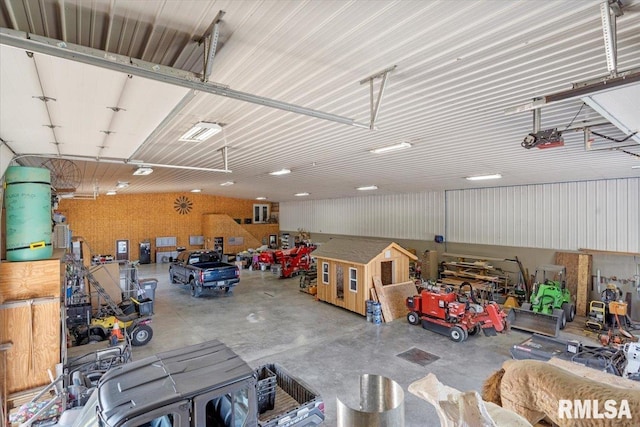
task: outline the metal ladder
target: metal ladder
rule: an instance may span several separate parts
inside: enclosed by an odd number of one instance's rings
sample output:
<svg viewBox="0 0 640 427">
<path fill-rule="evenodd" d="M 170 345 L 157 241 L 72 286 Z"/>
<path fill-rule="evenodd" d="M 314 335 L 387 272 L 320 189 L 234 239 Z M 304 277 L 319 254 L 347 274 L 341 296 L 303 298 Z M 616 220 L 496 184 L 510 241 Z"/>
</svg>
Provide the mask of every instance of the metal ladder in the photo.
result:
<svg viewBox="0 0 640 427">
<path fill-rule="evenodd" d="M 113 311 L 115 316 L 119 318 L 127 317 L 122 310 L 115 302 L 106 291 L 95 278 L 91 272 L 85 267 L 81 261 L 73 259 L 69 259 L 79 271 L 86 277 L 92 288 L 96 290 L 101 298 L 105 301 L 109 308 Z"/>
</svg>

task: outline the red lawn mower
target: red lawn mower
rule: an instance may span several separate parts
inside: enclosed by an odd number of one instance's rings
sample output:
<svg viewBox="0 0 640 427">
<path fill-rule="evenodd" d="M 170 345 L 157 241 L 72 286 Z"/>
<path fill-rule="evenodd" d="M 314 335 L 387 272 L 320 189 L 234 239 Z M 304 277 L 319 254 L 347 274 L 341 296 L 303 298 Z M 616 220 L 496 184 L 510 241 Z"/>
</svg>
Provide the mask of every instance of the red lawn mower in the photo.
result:
<svg viewBox="0 0 640 427">
<path fill-rule="evenodd" d="M 461 342 L 474 335 L 482 330 L 486 336 L 495 336 L 497 332 L 503 332 L 507 330 L 506 313 L 493 301 L 481 304 L 477 301 L 470 283 L 465 282 L 459 286 L 458 292 L 454 292 L 453 288 L 449 287 L 444 288 L 432 286 L 421 291 L 420 295 L 407 298 L 406 305 L 410 311 L 407 315 L 408 322 L 413 325 L 422 324 L 423 328 L 440 334 L 449 336 L 454 342 Z"/>
</svg>

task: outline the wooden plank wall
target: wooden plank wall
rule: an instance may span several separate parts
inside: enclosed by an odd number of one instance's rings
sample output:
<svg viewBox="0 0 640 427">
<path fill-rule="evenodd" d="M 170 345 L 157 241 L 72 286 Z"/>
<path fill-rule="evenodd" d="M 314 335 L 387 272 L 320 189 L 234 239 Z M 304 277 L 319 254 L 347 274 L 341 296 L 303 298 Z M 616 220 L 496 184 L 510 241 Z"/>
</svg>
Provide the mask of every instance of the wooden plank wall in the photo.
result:
<svg viewBox="0 0 640 427">
<path fill-rule="evenodd" d="M 201 248 L 201 246 L 191 247 L 189 243 L 189 235 L 202 235 L 202 227 L 203 215 L 210 213 L 228 215 L 232 218 L 252 218 L 255 200 L 238 199 L 194 193 L 164 193 L 160 194 L 126 194 L 105 197 L 101 196 L 94 200 L 62 199 L 58 210 L 66 216 L 67 222 L 72 228 L 74 236 L 81 236 L 90 244 L 93 254 L 106 254 L 115 255 L 115 241 L 121 239 L 130 240 L 130 255 L 132 259 L 138 259 L 138 243 L 149 239 L 151 243 L 152 260 L 155 260 L 155 237 L 177 237 L 177 246 L 183 246 L 189 249 Z M 187 197 L 192 203 L 192 210 L 183 216 L 174 209 L 175 199 L 181 196 Z"/>
<path fill-rule="evenodd" d="M 582 316 L 586 316 L 588 311 L 589 301 L 589 289 L 591 288 L 592 268 L 592 254 L 568 252 L 556 252 L 555 260 L 555 264 L 565 266 L 567 270 L 567 286 L 572 296 L 575 300 L 576 308 L 576 314 Z"/>
<path fill-rule="evenodd" d="M 336 262 L 336 261 L 319 258 L 317 258 L 318 273 L 317 292 L 316 296 L 318 300 L 323 301 L 362 315 L 366 316 L 366 305 L 365 301 L 369 298 L 371 285 L 370 284 L 370 278 L 366 277 L 366 271 L 365 266 L 358 264 Z M 344 299 L 341 300 L 337 298 L 336 267 L 339 263 L 343 268 L 344 288 Z M 349 268 L 356 268 L 357 272 L 357 291 L 354 292 L 349 289 Z M 329 284 L 322 283 L 322 265 L 323 261 L 329 263 Z"/>
</svg>

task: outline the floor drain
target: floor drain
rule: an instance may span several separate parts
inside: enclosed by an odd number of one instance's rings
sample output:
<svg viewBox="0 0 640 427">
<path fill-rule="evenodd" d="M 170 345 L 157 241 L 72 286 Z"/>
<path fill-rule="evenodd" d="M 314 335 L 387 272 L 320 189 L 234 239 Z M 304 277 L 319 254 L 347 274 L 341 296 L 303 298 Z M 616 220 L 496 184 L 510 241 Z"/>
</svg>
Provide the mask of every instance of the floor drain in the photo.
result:
<svg viewBox="0 0 640 427">
<path fill-rule="evenodd" d="M 399 357 L 406 360 L 417 364 L 423 366 L 425 366 L 439 359 L 440 357 L 430 353 L 424 351 L 414 347 L 404 352 L 397 355 Z"/>
</svg>

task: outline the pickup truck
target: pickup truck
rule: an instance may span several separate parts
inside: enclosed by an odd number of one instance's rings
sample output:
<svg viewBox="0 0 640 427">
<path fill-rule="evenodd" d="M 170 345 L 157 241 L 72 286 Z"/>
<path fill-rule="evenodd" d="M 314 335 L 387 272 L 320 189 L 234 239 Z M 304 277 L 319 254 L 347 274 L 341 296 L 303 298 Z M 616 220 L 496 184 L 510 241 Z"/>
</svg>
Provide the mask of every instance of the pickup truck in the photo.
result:
<svg viewBox="0 0 640 427">
<path fill-rule="evenodd" d="M 224 289 L 227 293 L 240 281 L 239 276 L 239 267 L 226 263 L 220 262 L 218 253 L 213 251 L 182 251 L 178 256 L 170 265 L 169 270 L 170 283 L 177 283 L 189 285 L 191 289 L 191 293 L 193 297 L 199 297 L 205 288 L 212 289 Z"/>
<path fill-rule="evenodd" d="M 324 422 L 324 404 L 319 394 L 304 382 L 291 375 L 278 365 L 266 365 L 254 370 L 227 346 L 217 340 L 207 342 L 161 353 L 110 369 L 101 379 L 97 388 L 83 407 L 67 410 L 59 420 L 57 427 L 182 427 L 314 427 Z M 262 379 L 264 370 L 274 375 Z M 271 406 L 264 405 L 272 392 Z"/>
</svg>

